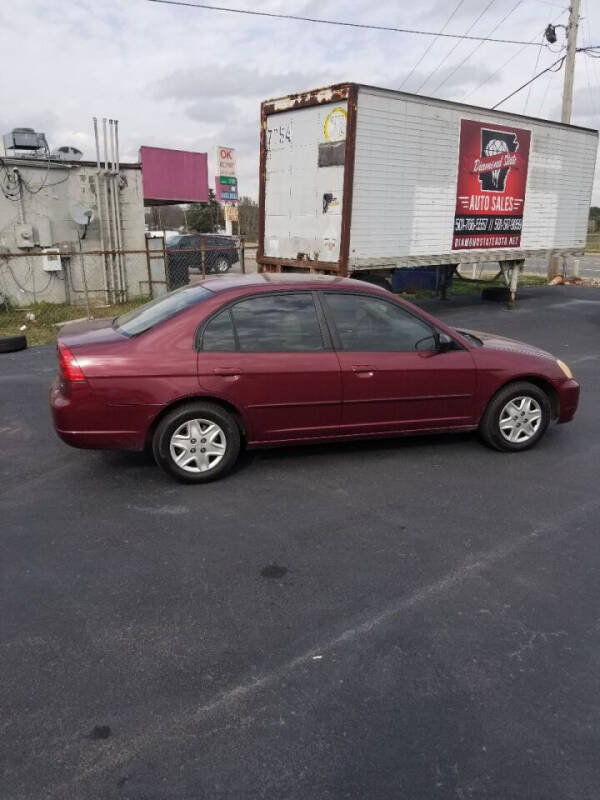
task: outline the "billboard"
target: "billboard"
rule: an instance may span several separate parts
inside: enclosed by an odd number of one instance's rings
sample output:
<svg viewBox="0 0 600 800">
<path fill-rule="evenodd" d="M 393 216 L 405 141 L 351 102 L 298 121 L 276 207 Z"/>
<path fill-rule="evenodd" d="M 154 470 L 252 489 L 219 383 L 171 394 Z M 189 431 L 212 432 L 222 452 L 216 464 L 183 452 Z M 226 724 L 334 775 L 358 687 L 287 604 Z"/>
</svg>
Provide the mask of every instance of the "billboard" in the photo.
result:
<svg viewBox="0 0 600 800">
<path fill-rule="evenodd" d="M 497 248 L 511 248 L 520 246 L 531 136 L 531 130 L 461 119 L 459 147 L 457 189 L 452 249 Z"/>
<path fill-rule="evenodd" d="M 228 176 L 217 176 L 215 178 L 215 192 L 217 201 L 221 203 L 229 203 L 239 201 L 237 182 L 237 178 Z"/>
<path fill-rule="evenodd" d="M 218 146 L 216 148 L 216 165 L 215 174 L 218 176 L 223 176 L 236 177 L 236 166 L 235 149 L 230 147 Z"/>
<path fill-rule="evenodd" d="M 207 154 L 203 153 L 142 146 L 140 150 L 140 159 L 142 166 L 142 174 L 144 205 L 152 205 L 196 202 L 205 203 L 209 200 Z"/>
</svg>

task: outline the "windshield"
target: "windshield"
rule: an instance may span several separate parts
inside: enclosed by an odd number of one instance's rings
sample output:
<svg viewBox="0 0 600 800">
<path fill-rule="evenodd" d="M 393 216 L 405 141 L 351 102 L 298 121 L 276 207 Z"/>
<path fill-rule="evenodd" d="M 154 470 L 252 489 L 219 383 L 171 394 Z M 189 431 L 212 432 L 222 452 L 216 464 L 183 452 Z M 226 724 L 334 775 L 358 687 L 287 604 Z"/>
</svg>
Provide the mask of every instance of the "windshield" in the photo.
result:
<svg viewBox="0 0 600 800">
<path fill-rule="evenodd" d="M 201 286 L 196 285 L 183 287 L 137 308 L 116 318 L 113 323 L 114 327 L 127 336 L 133 336 L 142 333 L 211 296 L 213 293 Z"/>
<path fill-rule="evenodd" d="M 182 235 L 172 235 L 166 238 L 166 246 L 168 247 L 172 247 L 177 245 L 181 240 L 183 238 Z"/>
</svg>

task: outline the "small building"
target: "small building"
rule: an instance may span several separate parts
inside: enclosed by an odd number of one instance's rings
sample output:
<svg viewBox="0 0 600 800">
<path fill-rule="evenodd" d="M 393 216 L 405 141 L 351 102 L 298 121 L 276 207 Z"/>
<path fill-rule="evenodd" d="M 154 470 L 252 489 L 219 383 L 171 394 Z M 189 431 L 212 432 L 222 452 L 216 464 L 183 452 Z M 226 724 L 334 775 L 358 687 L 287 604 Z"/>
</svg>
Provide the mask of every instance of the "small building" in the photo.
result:
<svg viewBox="0 0 600 800">
<path fill-rule="evenodd" d="M 98 170 L 96 162 L 81 160 L 81 154 L 76 148 L 64 147 L 50 153 L 44 136 L 28 129 L 17 129 L 4 137 L 4 155 L 0 160 L 0 299 L 19 306 L 41 301 L 56 303 L 83 303 L 83 292 L 87 293 L 93 302 L 148 294 L 148 273 L 145 252 L 145 227 L 141 167 L 140 163 L 125 163 Z"/>
</svg>

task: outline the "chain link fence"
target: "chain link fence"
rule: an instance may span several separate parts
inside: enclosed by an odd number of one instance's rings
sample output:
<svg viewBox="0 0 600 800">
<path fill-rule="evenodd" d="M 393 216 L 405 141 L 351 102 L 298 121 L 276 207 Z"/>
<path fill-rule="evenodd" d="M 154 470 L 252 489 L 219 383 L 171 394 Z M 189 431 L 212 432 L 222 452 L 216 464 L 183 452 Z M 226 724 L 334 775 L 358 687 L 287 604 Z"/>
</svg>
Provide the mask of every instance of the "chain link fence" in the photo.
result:
<svg viewBox="0 0 600 800">
<path fill-rule="evenodd" d="M 67 321 L 115 316 L 164 293 L 205 277 L 246 271 L 247 260 L 251 271 L 256 271 L 255 248 L 246 246 L 242 239 L 215 236 L 207 237 L 220 241 L 201 241 L 199 246 L 173 248 L 167 245 L 163 237 L 148 238 L 146 248 L 138 250 L 80 250 L 68 252 L 18 252 L 0 251 L 0 337 L 26 335 L 29 345 L 49 343 L 55 340 L 58 330 Z"/>
</svg>

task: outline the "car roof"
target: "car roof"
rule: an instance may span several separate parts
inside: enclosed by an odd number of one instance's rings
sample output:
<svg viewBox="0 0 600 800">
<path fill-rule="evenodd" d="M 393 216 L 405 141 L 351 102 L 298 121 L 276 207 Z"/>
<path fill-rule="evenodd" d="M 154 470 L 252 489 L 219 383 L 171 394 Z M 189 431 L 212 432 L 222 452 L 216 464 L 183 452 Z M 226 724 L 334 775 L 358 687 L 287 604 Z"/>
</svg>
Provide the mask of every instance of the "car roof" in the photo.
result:
<svg viewBox="0 0 600 800">
<path fill-rule="evenodd" d="M 262 289 L 266 291 L 274 289 L 323 289 L 323 288 L 372 290 L 376 293 L 389 294 L 386 290 L 365 282 L 335 275 L 286 273 L 253 273 L 249 274 L 230 274 L 193 282 L 200 284 L 211 291 L 216 293 L 231 290 L 238 290 L 246 288 L 258 291 Z"/>
</svg>

